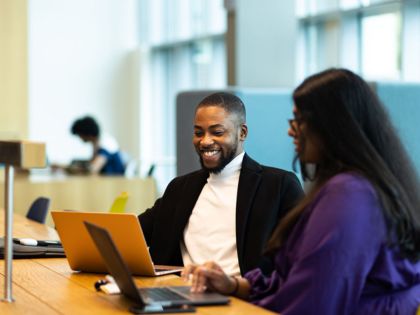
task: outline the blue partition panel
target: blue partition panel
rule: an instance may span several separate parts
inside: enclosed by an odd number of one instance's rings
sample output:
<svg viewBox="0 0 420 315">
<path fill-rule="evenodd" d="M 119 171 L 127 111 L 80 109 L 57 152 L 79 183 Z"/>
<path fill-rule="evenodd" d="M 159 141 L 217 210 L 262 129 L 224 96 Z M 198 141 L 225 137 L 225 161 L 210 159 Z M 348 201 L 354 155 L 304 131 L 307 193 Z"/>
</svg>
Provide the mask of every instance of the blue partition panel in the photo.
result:
<svg viewBox="0 0 420 315">
<path fill-rule="evenodd" d="M 401 137 L 416 168 L 419 175 L 420 173 L 420 84 L 396 83 L 390 83 L 376 82 L 376 90 L 379 97 L 388 110 L 394 124 Z"/>
<path fill-rule="evenodd" d="M 241 89 L 228 89 L 227 91 L 235 94 L 243 100 L 247 111 L 247 122 L 249 129 L 249 133 L 245 143 L 245 150 L 250 156 L 262 164 L 282 168 L 288 170 L 292 170 L 292 163 L 294 155 L 294 151 L 292 140 L 287 135 L 288 124 L 287 119 L 292 117 L 292 111 L 291 90 L 263 90 Z M 199 101 L 211 93 L 216 92 L 209 90 L 200 91 L 191 91 L 180 93 L 177 98 L 177 175 L 182 175 L 197 169 L 200 167 L 197 155 L 194 150 L 191 142 L 193 130 L 193 120 L 195 108 Z"/>
<path fill-rule="evenodd" d="M 249 131 L 248 137 L 245 143 L 245 149 L 248 154 L 262 164 L 277 167 L 288 170 L 292 170 L 292 164 L 294 156 L 294 147 L 291 138 L 286 134 L 289 126 L 287 119 L 292 118 L 292 107 L 291 90 L 285 90 L 268 91 L 262 90 L 237 90 L 236 94 L 242 99 L 246 106 L 247 114 L 247 123 Z"/>
<path fill-rule="evenodd" d="M 294 148 L 291 140 L 287 134 L 288 124 L 287 119 L 292 117 L 292 89 L 278 90 L 250 89 L 232 88 L 227 91 L 237 94 L 244 102 L 247 112 L 247 122 L 249 129 L 248 137 L 245 143 L 245 149 L 247 153 L 262 164 L 292 170 L 292 164 L 294 156 Z M 372 85 L 387 108 L 396 127 L 413 161 L 418 173 L 420 173 L 420 84 L 394 83 L 377 82 Z M 177 174 L 181 175 L 199 168 L 198 159 L 191 144 L 192 130 L 192 123 L 195 107 L 200 100 L 214 91 L 192 91 L 179 94 L 177 100 Z"/>
</svg>

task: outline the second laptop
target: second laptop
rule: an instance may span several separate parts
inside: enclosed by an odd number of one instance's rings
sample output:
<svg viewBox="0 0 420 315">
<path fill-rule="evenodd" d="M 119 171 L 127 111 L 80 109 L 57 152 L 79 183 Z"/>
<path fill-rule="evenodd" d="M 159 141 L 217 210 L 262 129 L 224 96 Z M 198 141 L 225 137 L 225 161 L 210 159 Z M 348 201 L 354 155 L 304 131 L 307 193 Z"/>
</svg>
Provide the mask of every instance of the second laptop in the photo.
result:
<svg viewBox="0 0 420 315">
<path fill-rule="evenodd" d="M 181 271 L 183 267 L 169 266 L 162 266 L 154 265 L 151 258 L 139 221 L 136 215 L 132 213 L 117 214 L 111 213 L 87 212 L 65 211 L 51 211 L 52 217 L 66 255 L 67 259 L 72 270 L 79 271 L 101 273 L 107 273 L 107 268 L 101 256 L 88 233 L 83 222 L 86 221 L 105 227 L 111 234 L 123 257 L 133 274 L 145 276 L 157 276 Z"/>
</svg>

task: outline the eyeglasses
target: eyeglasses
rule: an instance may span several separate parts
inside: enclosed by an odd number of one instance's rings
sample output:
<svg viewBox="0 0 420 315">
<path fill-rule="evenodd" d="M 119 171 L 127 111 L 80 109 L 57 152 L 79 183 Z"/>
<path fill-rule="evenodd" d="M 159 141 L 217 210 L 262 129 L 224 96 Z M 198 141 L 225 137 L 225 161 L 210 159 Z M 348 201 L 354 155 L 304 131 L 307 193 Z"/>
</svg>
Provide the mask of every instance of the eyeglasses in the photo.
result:
<svg viewBox="0 0 420 315">
<path fill-rule="evenodd" d="M 303 122 L 302 118 L 295 118 L 291 119 L 288 119 L 289 124 L 292 131 L 296 133 L 299 132 L 299 128 L 300 126 Z"/>
</svg>

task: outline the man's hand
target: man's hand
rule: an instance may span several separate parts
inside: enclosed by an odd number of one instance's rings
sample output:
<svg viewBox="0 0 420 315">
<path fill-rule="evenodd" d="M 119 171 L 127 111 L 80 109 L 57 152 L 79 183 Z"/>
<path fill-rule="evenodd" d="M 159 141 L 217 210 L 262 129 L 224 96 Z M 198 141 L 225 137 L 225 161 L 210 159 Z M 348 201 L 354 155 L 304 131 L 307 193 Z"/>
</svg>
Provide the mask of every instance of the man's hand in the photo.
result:
<svg viewBox="0 0 420 315">
<path fill-rule="evenodd" d="M 187 281 L 192 280 L 191 286 L 191 292 L 200 293 L 206 291 L 207 289 L 213 291 L 228 295 L 235 291 L 237 288 L 237 282 L 234 278 L 230 277 L 224 273 L 220 266 L 213 262 L 207 262 L 200 266 L 194 265 L 190 265 L 186 266 L 182 272 L 181 276 Z"/>
</svg>

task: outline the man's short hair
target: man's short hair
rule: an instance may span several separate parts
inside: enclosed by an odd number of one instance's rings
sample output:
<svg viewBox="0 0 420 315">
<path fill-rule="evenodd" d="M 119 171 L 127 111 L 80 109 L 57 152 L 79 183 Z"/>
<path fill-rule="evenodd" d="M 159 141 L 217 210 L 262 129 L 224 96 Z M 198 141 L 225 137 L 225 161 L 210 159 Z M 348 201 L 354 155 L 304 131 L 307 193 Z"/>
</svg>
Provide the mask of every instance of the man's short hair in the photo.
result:
<svg viewBox="0 0 420 315">
<path fill-rule="evenodd" d="M 100 133 L 100 129 L 98 124 L 95 119 L 89 116 L 87 116 L 76 120 L 73 124 L 71 128 L 71 131 L 73 135 L 84 136 L 91 136 L 98 137 Z"/>
<path fill-rule="evenodd" d="M 200 108 L 205 107 L 211 106 L 215 106 L 220 107 L 230 114 L 234 114 L 238 117 L 238 122 L 240 125 L 246 123 L 246 112 L 244 104 L 240 98 L 233 94 L 225 92 L 218 92 L 210 95 L 204 98 L 198 105 L 196 111 Z"/>
</svg>

